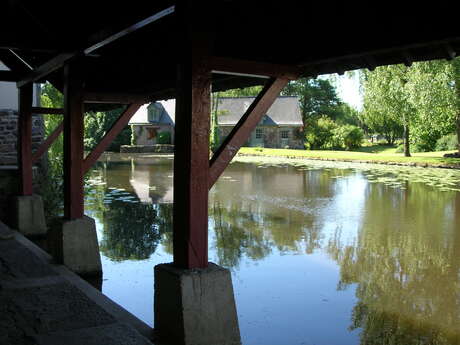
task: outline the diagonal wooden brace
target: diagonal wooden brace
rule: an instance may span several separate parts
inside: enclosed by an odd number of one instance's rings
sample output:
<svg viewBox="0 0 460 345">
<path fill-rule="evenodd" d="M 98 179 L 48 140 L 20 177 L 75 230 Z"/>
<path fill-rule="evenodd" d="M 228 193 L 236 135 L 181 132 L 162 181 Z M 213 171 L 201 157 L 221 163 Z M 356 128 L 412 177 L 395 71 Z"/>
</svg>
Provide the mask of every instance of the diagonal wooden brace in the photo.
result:
<svg viewBox="0 0 460 345">
<path fill-rule="evenodd" d="M 64 127 L 64 125 L 63 120 L 55 129 L 46 139 L 40 146 L 32 155 L 32 164 L 35 164 L 40 158 L 49 148 L 62 132 Z"/>
<path fill-rule="evenodd" d="M 131 103 L 127 108 L 119 117 L 112 126 L 102 139 L 101 141 L 85 159 L 83 163 L 83 174 L 85 174 L 98 159 L 105 150 L 115 138 L 125 127 L 128 123 L 131 118 L 144 103 Z"/>
<path fill-rule="evenodd" d="M 262 118 L 267 112 L 278 96 L 281 90 L 285 87 L 289 80 L 282 78 L 273 78 L 268 81 L 266 85 L 229 134 L 215 153 L 210 161 L 210 166 L 208 184 L 210 190 L 214 184 L 243 144 L 247 141 L 250 135 Z"/>
</svg>

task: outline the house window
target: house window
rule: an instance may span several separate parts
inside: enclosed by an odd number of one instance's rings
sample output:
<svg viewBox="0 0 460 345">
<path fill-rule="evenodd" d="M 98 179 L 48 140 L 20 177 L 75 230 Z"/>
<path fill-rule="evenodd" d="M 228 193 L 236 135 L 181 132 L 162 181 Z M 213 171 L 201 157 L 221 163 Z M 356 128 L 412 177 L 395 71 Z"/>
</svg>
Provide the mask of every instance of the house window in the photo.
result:
<svg viewBox="0 0 460 345">
<path fill-rule="evenodd" d="M 281 129 L 280 134 L 281 139 L 288 139 L 289 137 L 289 130 L 282 130 Z"/>
<path fill-rule="evenodd" d="M 256 132 L 255 137 L 257 139 L 262 139 L 263 137 L 263 128 L 256 128 Z"/>
<path fill-rule="evenodd" d="M 162 111 L 162 107 L 160 104 L 156 103 L 153 103 L 148 106 L 148 121 L 151 122 L 159 122 Z"/>
</svg>

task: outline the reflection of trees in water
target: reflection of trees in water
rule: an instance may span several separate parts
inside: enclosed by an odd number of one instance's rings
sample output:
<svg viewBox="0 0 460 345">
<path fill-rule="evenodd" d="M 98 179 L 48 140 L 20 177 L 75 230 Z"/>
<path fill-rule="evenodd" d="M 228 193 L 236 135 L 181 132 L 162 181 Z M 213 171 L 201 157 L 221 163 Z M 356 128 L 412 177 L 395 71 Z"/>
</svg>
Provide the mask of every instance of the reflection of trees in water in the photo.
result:
<svg viewBox="0 0 460 345">
<path fill-rule="evenodd" d="M 404 191 L 388 193 L 387 186 L 379 183 L 368 187 L 363 224 L 356 243 L 345 245 L 341 243 L 339 234 L 329 242 L 328 251 L 341 267 L 341 281 L 338 287 L 343 289 L 350 284 L 357 283 L 356 295 L 359 300 L 353 311 L 351 329 L 361 328 L 361 344 L 446 345 L 460 344 L 460 194 L 432 192 L 428 193 L 427 188 L 418 184 L 412 184 Z M 384 196 L 392 195 L 391 200 Z"/>
<path fill-rule="evenodd" d="M 129 203 L 119 200 L 114 200 L 104 213 L 103 217 L 104 221 L 104 236 L 100 248 L 102 253 L 111 259 L 116 261 L 127 260 L 141 260 L 148 259 L 155 251 L 161 239 L 162 234 L 166 233 L 171 231 L 171 217 L 170 219 L 172 205 L 167 204 L 157 205 L 153 204 Z"/>
<path fill-rule="evenodd" d="M 215 243 L 219 264 L 225 267 L 237 267 L 243 255 L 245 255 L 254 260 L 259 260 L 268 255 L 271 251 L 271 244 L 269 240 L 265 235 L 262 227 L 255 220 L 255 215 L 250 212 L 244 212 L 236 204 L 232 204 L 230 208 L 222 207 L 219 203 L 215 203 L 211 209 L 210 215 L 214 220 L 214 226 L 216 238 L 216 243 Z"/>
<path fill-rule="evenodd" d="M 227 200 L 224 206 L 223 202 L 215 201 L 210 209 L 210 216 L 213 220 L 216 239 L 215 245 L 219 264 L 228 267 L 238 267 L 241 259 L 245 256 L 253 260 L 261 260 L 270 254 L 275 246 L 282 253 L 297 252 L 305 248 L 306 252 L 310 253 L 316 248 L 320 248 L 320 228 L 314 221 L 314 217 L 301 212 L 280 207 L 276 210 L 268 209 L 259 203 Z"/>
</svg>

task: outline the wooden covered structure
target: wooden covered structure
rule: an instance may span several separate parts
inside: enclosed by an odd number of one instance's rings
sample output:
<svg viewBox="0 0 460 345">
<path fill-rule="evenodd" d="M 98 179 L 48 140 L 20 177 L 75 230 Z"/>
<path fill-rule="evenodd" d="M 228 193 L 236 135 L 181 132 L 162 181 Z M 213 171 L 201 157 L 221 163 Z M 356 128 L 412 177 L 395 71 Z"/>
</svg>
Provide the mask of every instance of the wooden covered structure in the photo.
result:
<svg viewBox="0 0 460 345">
<path fill-rule="evenodd" d="M 172 0 L 117 2 L 78 0 L 41 2 L 22 0 L 11 0 L 1 5 L 2 19 L 0 23 L 0 59 L 11 71 L 0 71 L 0 80 L 17 82 L 20 93 L 19 157 L 23 196 L 32 194 L 32 165 L 62 129 L 65 137 L 65 219 L 77 219 L 83 216 L 83 176 L 139 107 L 146 102 L 175 97 L 177 101 L 176 118 L 176 143 L 174 177 L 174 262 L 179 268 L 207 267 L 208 191 L 289 80 L 361 68 L 373 69 L 380 65 L 444 58 L 452 60 L 460 50 L 460 30 L 454 9 L 434 4 L 424 7 L 420 3 L 410 11 L 388 2 L 356 7 L 348 3 L 329 3 L 321 2 L 216 0 L 212 1 Z M 264 88 L 220 148 L 209 161 L 209 133 L 210 91 L 264 84 Z M 83 150 L 83 110 L 110 107 L 125 103 L 126 109 L 96 149 L 85 158 Z M 63 113 L 63 123 L 36 153 L 31 152 L 31 113 Z M 32 83 L 46 80 L 64 93 L 65 109 L 32 108 Z"/>
</svg>

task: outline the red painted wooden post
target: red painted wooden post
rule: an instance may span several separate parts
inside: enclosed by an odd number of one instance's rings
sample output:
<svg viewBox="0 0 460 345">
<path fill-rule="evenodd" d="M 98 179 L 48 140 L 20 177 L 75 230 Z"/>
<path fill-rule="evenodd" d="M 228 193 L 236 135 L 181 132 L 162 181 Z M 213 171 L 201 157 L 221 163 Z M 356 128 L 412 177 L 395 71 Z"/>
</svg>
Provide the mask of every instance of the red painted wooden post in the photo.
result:
<svg viewBox="0 0 460 345">
<path fill-rule="evenodd" d="M 84 214 L 83 175 L 82 165 L 84 156 L 83 145 L 84 124 L 83 121 L 83 89 L 82 72 L 79 65 L 73 62 L 68 64 L 64 67 L 64 215 L 65 219 L 70 220 L 81 218 Z"/>
<path fill-rule="evenodd" d="M 178 69 L 178 77 L 176 103 L 175 147 L 174 178 L 174 263 L 177 267 L 186 268 L 203 268 L 208 266 L 208 198 L 209 152 L 210 108 L 211 74 L 210 66 L 206 62 L 208 46 L 208 41 L 206 37 L 194 37 L 189 47 L 190 51 L 184 58 Z"/>
<path fill-rule="evenodd" d="M 243 144 L 247 141 L 250 135 L 262 118 L 267 112 L 278 96 L 280 92 L 288 83 L 288 79 L 279 78 L 269 80 L 263 89 L 250 106 L 246 112 L 241 118 L 212 157 L 210 163 L 209 190 L 222 173 Z"/>
<path fill-rule="evenodd" d="M 29 83 L 19 88 L 19 107 L 18 130 L 18 162 L 21 179 L 20 194 L 25 196 L 28 195 L 32 195 L 33 190 L 32 185 L 32 112 L 33 84 Z"/>
</svg>

